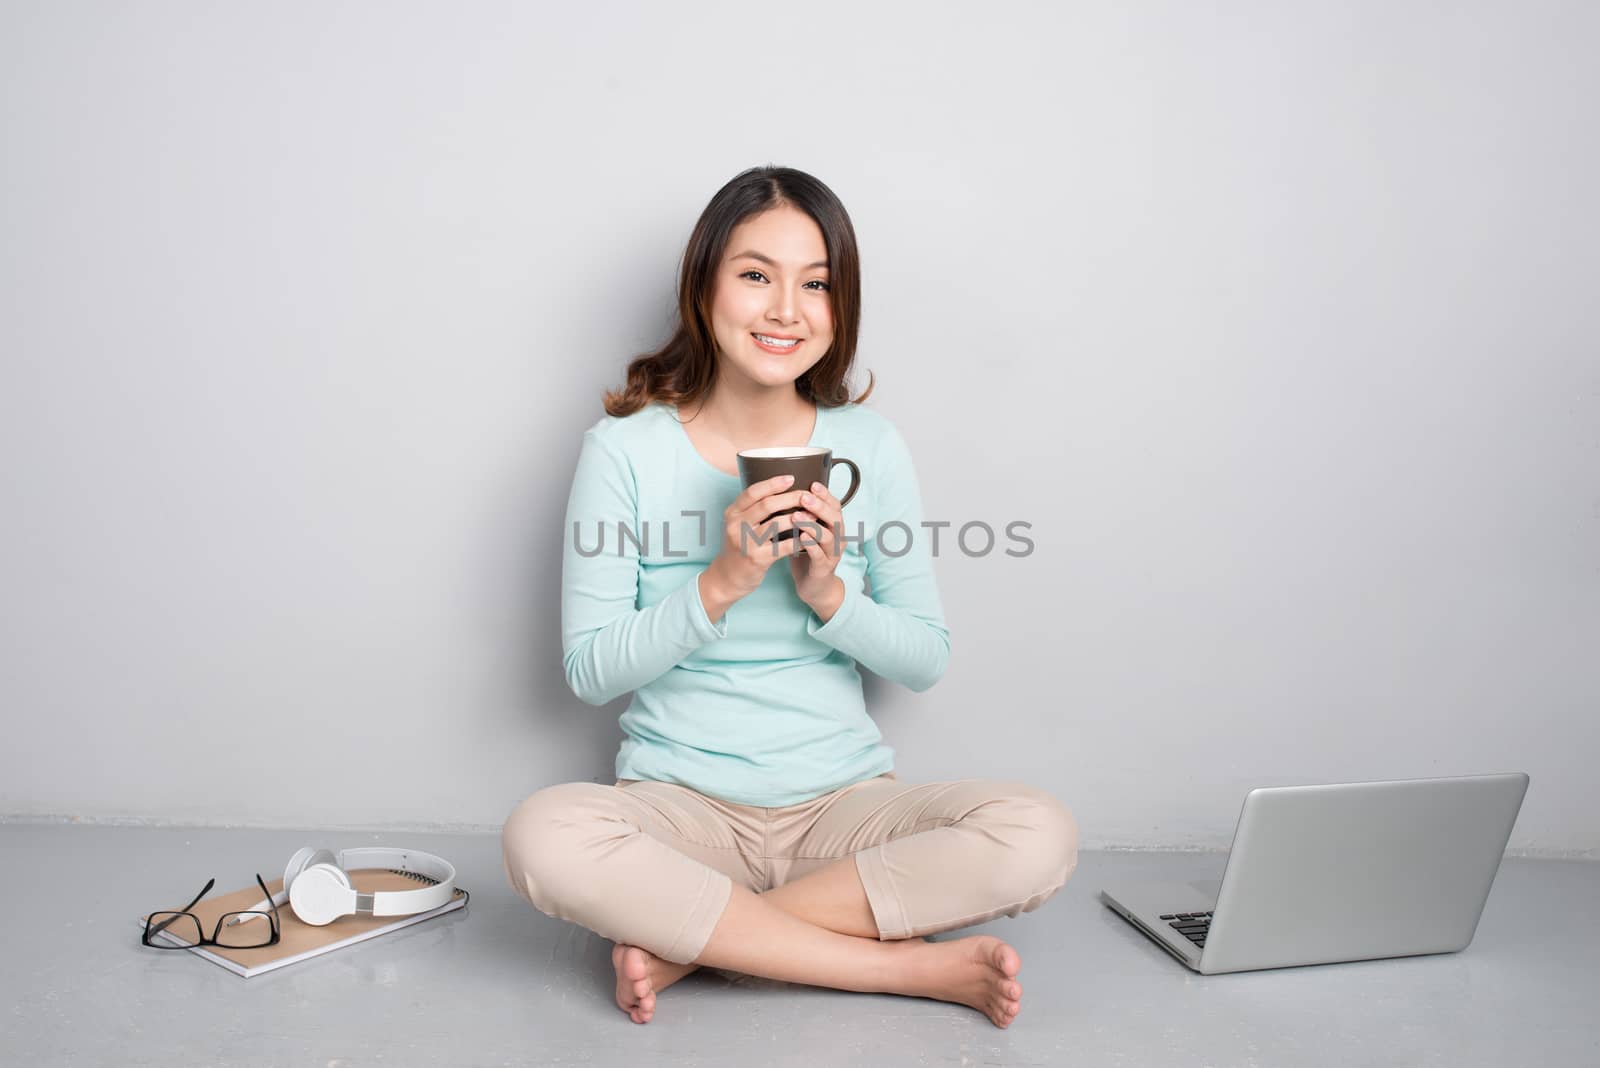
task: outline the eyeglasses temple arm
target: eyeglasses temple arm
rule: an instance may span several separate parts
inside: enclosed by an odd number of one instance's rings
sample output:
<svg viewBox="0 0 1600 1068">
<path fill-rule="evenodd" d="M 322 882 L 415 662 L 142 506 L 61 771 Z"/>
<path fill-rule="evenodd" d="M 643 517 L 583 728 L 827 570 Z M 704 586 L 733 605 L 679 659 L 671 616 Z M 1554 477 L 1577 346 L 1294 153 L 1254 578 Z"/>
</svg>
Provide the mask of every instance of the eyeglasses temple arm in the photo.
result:
<svg viewBox="0 0 1600 1068">
<path fill-rule="evenodd" d="M 176 920 L 177 915 L 186 913 L 206 895 L 214 885 L 215 881 L 213 876 L 191 902 L 168 919 L 147 931 L 147 935 L 159 933 Z"/>
</svg>

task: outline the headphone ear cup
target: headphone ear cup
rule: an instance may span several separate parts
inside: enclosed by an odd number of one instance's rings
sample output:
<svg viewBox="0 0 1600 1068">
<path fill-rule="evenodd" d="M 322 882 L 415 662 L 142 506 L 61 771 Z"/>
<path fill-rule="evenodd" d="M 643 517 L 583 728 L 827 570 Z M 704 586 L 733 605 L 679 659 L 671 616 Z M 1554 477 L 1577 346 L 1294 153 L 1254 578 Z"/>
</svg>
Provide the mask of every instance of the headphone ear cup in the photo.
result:
<svg viewBox="0 0 1600 1068">
<path fill-rule="evenodd" d="M 354 914 L 356 905 L 356 896 L 346 872 L 335 864 L 319 863 L 307 868 L 298 875 L 290 889 L 290 905 L 295 915 L 301 922 L 314 926 L 324 926 L 345 915 Z"/>
<path fill-rule="evenodd" d="M 301 847 L 290 859 L 286 866 L 282 889 L 290 892 L 293 883 L 301 873 L 313 865 L 323 863 L 337 866 L 337 857 L 329 850 L 310 847 Z"/>
</svg>

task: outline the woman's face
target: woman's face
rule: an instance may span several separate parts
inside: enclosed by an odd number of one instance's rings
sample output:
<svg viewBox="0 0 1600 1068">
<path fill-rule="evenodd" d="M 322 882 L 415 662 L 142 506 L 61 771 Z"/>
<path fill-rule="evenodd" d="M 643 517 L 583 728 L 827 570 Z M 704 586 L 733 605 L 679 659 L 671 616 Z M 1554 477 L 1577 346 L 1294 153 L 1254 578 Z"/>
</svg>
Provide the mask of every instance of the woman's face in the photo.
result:
<svg viewBox="0 0 1600 1068">
<path fill-rule="evenodd" d="M 713 332 L 719 351 L 719 374 L 731 374 L 767 388 L 791 384 L 825 355 L 834 340 L 826 249 L 821 229 L 806 213 L 786 205 L 748 218 L 733 229 L 722 263 L 716 269 L 711 315 Z"/>
</svg>

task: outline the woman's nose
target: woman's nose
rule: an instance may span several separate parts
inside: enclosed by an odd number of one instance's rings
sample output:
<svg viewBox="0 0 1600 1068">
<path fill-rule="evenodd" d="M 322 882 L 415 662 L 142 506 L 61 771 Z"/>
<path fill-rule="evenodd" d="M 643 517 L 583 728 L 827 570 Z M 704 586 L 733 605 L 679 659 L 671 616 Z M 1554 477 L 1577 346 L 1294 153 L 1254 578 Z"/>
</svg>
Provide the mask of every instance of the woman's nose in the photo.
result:
<svg viewBox="0 0 1600 1068">
<path fill-rule="evenodd" d="M 773 295 L 769 309 L 769 317 L 786 324 L 796 321 L 797 317 L 796 313 L 797 301 L 794 294 L 785 289 L 774 288 Z"/>
</svg>

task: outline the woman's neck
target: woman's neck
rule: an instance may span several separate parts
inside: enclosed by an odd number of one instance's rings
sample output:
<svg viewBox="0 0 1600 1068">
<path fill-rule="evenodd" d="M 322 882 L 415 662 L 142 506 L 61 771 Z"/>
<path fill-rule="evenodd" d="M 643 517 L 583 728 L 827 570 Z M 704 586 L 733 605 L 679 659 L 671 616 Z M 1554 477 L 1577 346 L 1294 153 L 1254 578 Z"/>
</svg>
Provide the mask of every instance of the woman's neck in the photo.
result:
<svg viewBox="0 0 1600 1068">
<path fill-rule="evenodd" d="M 699 419 L 703 425 L 734 445 L 745 448 L 748 443 L 764 443 L 793 435 L 795 426 L 802 424 L 810 425 L 815 416 L 815 405 L 805 399 L 795 390 L 765 390 L 745 396 L 736 397 L 729 391 L 714 387 L 712 392 L 698 403 L 679 412 L 682 420 Z"/>
</svg>

